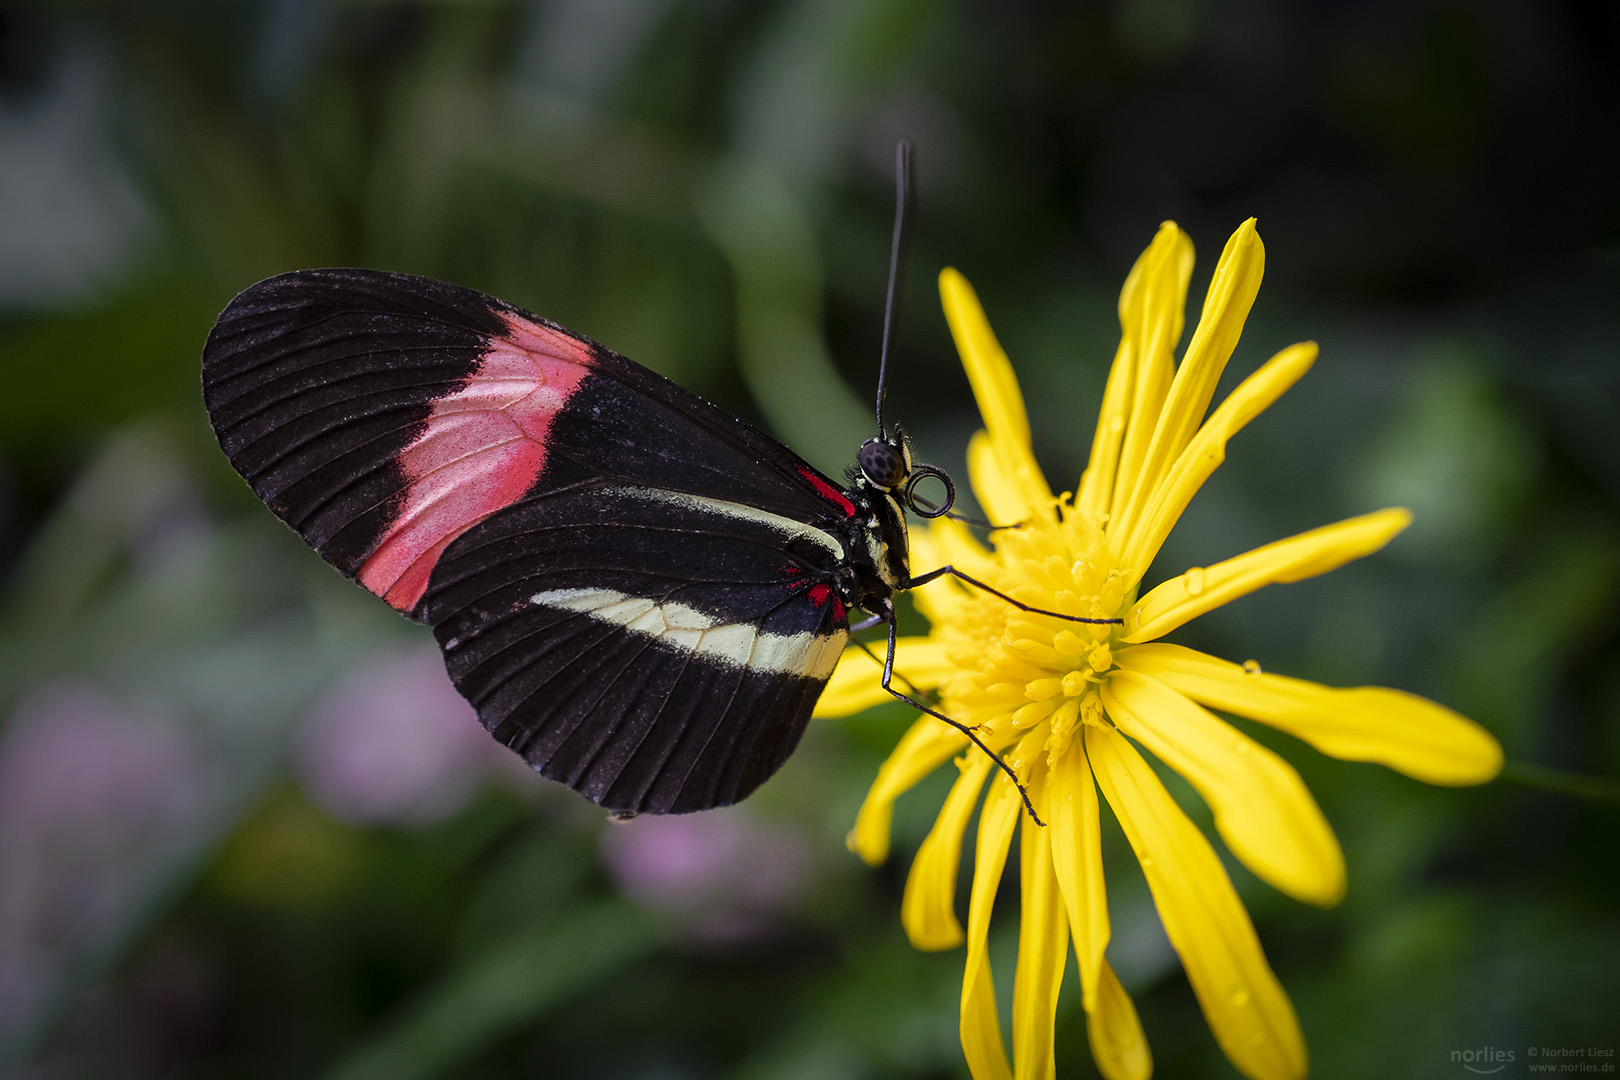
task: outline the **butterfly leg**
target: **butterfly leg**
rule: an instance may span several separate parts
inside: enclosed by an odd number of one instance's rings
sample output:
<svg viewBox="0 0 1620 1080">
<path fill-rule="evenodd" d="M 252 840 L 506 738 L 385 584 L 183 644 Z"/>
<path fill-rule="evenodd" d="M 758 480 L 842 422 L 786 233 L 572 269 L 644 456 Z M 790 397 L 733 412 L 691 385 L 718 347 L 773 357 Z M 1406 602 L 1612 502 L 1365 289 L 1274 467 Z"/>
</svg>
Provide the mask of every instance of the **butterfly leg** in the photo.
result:
<svg viewBox="0 0 1620 1080">
<path fill-rule="evenodd" d="M 859 633 L 885 622 L 885 617 L 881 615 L 871 615 L 849 628 L 849 633 L 854 634 Z"/>
<path fill-rule="evenodd" d="M 881 684 L 885 691 L 916 709 L 948 724 L 960 731 L 1005 773 L 1017 789 L 1028 813 L 1037 826 L 1044 827 L 1029 797 L 1025 787 L 1009 764 L 1000 756 L 988 748 L 971 727 L 949 717 L 918 700 L 892 687 L 897 637 L 897 623 L 891 606 L 885 617 L 888 625 L 887 647 Z"/>
<path fill-rule="evenodd" d="M 863 641 L 856 640 L 855 644 L 859 647 L 881 667 L 884 665 L 884 661 L 869 644 Z M 923 692 L 901 674 L 895 673 L 894 678 L 900 681 L 909 693 L 921 697 Z"/>
<path fill-rule="evenodd" d="M 1052 611 L 1025 604 L 948 564 L 921 575 L 912 577 L 898 588 L 905 590 L 917 588 L 945 575 L 952 576 L 1001 599 L 1023 611 L 1079 623 L 1094 624 L 1122 624 L 1123 618 L 1096 618 L 1080 617 Z"/>
</svg>

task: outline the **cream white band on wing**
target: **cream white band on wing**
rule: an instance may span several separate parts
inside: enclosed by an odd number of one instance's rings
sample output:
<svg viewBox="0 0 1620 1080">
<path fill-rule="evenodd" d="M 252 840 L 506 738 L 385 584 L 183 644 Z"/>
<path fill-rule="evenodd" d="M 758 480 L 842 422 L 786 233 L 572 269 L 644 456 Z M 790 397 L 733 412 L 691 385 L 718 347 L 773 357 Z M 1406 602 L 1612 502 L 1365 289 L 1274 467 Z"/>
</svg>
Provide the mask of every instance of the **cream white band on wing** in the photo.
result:
<svg viewBox="0 0 1620 1080">
<path fill-rule="evenodd" d="M 821 546 L 834 556 L 836 561 L 842 562 L 846 556 L 843 547 L 833 536 L 812 526 L 741 503 L 653 488 L 623 487 L 615 491 L 624 496 L 688 508 L 697 508 L 765 525 L 782 534 L 806 539 Z"/>
<path fill-rule="evenodd" d="M 787 635 L 765 632 L 748 623 L 726 623 L 713 616 L 676 602 L 663 603 L 606 589 L 578 588 L 542 591 L 530 597 L 533 604 L 577 612 L 651 637 L 662 643 L 731 666 L 817 678 L 829 677 L 840 656 L 848 634 L 841 630 L 830 635 L 819 635 L 808 631 Z"/>
</svg>

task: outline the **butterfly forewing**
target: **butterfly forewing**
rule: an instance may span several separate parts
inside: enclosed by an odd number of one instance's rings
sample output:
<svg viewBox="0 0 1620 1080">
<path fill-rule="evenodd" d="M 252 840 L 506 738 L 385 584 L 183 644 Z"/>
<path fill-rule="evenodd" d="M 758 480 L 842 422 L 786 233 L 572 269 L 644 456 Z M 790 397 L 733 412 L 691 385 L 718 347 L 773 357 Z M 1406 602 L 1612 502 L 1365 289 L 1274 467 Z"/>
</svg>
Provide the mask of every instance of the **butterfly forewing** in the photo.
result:
<svg viewBox="0 0 1620 1080">
<path fill-rule="evenodd" d="M 400 456 L 421 435 L 436 402 L 467 382 L 500 322 L 489 308 L 465 303 L 465 289 L 413 278 L 409 292 L 399 289 L 395 276 L 335 270 L 288 274 L 259 283 L 237 297 L 221 316 L 205 347 L 203 373 L 205 403 L 225 453 L 261 499 L 333 565 L 351 577 L 359 574 L 398 512 L 409 484 Z"/>
<path fill-rule="evenodd" d="M 407 275 L 322 269 L 279 276 L 247 289 L 223 313 L 204 351 L 204 394 L 222 448 L 256 493 L 327 560 L 398 609 L 434 626 L 453 678 L 494 734 L 546 774 L 615 809 L 672 812 L 732 803 L 758 786 L 790 753 L 847 635 L 846 612 L 828 584 L 845 555 L 827 530 L 854 517 L 854 506 L 832 483 L 778 443 L 644 368 L 537 317 L 471 290 Z"/>
</svg>

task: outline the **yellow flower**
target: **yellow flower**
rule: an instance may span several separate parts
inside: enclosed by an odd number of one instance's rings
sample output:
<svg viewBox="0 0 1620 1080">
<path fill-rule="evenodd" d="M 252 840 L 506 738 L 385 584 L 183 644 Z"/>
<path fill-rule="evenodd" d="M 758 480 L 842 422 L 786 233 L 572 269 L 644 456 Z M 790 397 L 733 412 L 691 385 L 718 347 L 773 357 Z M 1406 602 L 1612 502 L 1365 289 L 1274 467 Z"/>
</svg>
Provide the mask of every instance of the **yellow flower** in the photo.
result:
<svg viewBox="0 0 1620 1080">
<path fill-rule="evenodd" d="M 1198 616 L 1271 583 L 1300 581 L 1376 551 L 1410 522 L 1407 510 L 1387 509 L 1304 533 L 1166 581 L 1139 596 L 1140 581 L 1188 501 L 1223 460 L 1226 442 L 1310 369 L 1316 346 L 1299 344 L 1277 353 L 1203 420 L 1261 281 L 1264 250 L 1251 219 L 1230 238 L 1215 272 L 1202 314 L 1179 367 L 1174 364 L 1193 261 L 1191 242 L 1167 222 L 1127 277 L 1118 308 L 1123 335 L 1107 384 L 1088 467 L 1075 494 L 1054 495 L 1033 457 L 1027 417 L 1014 374 L 966 280 L 949 268 L 939 278 L 944 308 L 985 422 L 967 451 L 972 485 L 991 520 L 1021 527 L 994 531 L 988 548 L 959 523 L 943 520 L 913 535 L 913 564 L 919 571 L 949 563 L 1027 605 L 1080 617 L 1123 619 L 1119 625 L 1086 624 L 1023 612 L 996 596 L 944 577 L 914 594 L 933 630 L 899 644 L 897 669 L 913 687 L 937 691 L 944 713 L 968 725 L 1016 771 L 1046 828 L 1029 821 L 1016 787 L 957 730 L 926 716 L 916 721 L 879 772 L 850 835 L 850 848 L 874 865 L 886 858 L 894 799 L 954 756 L 960 774 L 909 871 L 902 922 L 918 949 L 967 948 L 961 1003 L 961 1044 L 976 1080 L 1052 1077 L 1055 1002 L 1072 941 L 1094 1058 L 1110 1080 L 1149 1076 L 1152 1062 L 1134 1007 L 1104 958 L 1110 932 L 1101 861 L 1099 787 L 1140 862 L 1162 922 L 1216 1039 L 1233 1064 L 1251 1078 L 1301 1077 L 1307 1072 L 1306 1049 L 1292 1006 L 1265 959 L 1251 921 L 1211 844 L 1166 791 L 1142 749 L 1183 776 L 1213 809 L 1215 827 L 1234 856 L 1272 886 L 1312 904 L 1333 905 L 1345 891 L 1343 855 L 1326 820 L 1293 767 L 1209 711 L 1215 708 L 1274 726 L 1337 758 L 1381 763 L 1430 784 L 1475 784 L 1496 776 L 1502 761 L 1497 741 L 1467 719 L 1422 698 L 1385 688 L 1331 689 L 1155 641 Z M 1008 1065 L 987 951 L 990 911 L 1016 829 L 1022 901 Z M 840 716 L 885 700 L 867 654 L 851 648 L 821 700 L 819 714 Z M 953 907 L 965 828 L 977 805 L 979 820 L 966 934 Z"/>
</svg>

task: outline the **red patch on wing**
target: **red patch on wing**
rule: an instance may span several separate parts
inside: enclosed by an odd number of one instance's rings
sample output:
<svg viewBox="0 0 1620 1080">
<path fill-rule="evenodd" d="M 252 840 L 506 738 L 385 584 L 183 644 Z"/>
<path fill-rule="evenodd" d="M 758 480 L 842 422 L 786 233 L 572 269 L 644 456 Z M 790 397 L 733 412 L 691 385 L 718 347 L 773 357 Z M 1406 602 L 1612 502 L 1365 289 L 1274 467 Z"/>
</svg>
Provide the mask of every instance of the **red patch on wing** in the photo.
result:
<svg viewBox="0 0 1620 1080">
<path fill-rule="evenodd" d="M 832 606 L 835 620 L 840 621 L 844 619 L 846 612 L 845 606 L 841 600 L 828 584 L 819 583 L 807 589 L 807 596 L 816 607 L 823 607 L 830 602 Z"/>
<path fill-rule="evenodd" d="M 408 482 L 405 505 L 357 575 L 364 586 L 400 611 L 410 612 L 422 598 L 436 560 L 456 537 L 493 513 L 513 503 L 533 484 L 545 463 L 550 423 L 581 383 L 593 361 L 587 346 L 574 338 L 512 315 L 503 316 L 509 328 L 504 338 L 495 338 L 464 387 L 436 402 L 421 435 L 400 454 L 399 462 Z"/>
<path fill-rule="evenodd" d="M 854 517 L 856 512 L 854 505 L 846 495 L 807 468 L 801 467 L 799 471 L 821 496 L 836 505 L 846 518 Z"/>
<path fill-rule="evenodd" d="M 817 607 L 822 607 L 831 602 L 835 619 L 842 620 L 847 612 L 842 601 L 829 585 L 825 583 L 817 583 L 809 588 L 806 593 L 811 602 Z"/>
</svg>

